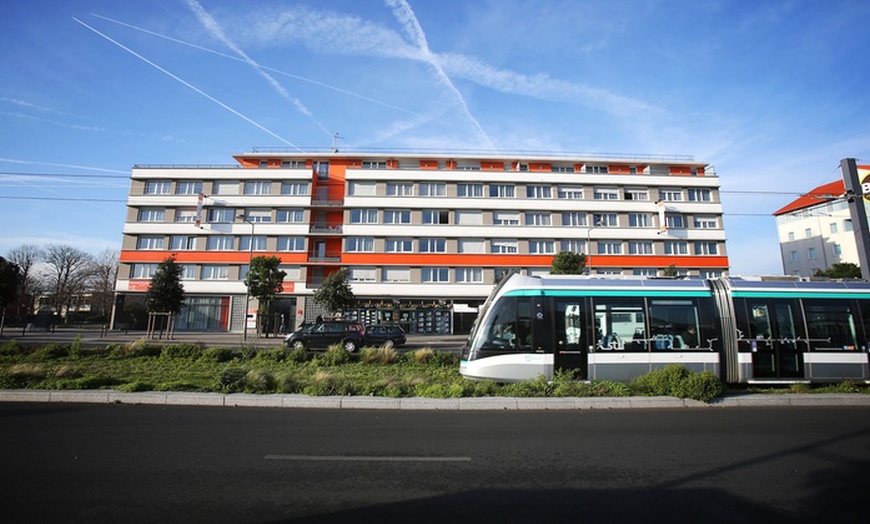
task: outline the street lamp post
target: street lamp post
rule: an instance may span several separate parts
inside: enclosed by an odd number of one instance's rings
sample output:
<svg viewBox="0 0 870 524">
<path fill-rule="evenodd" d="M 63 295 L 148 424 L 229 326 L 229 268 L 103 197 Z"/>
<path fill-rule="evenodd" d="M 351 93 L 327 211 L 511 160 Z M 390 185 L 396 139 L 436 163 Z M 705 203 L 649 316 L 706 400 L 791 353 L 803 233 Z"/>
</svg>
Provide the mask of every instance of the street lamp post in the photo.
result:
<svg viewBox="0 0 870 524">
<path fill-rule="evenodd" d="M 249 245 L 249 256 L 248 275 L 247 277 L 245 307 L 243 341 L 247 340 L 248 323 L 250 296 L 250 285 L 251 279 L 249 275 L 250 274 L 253 255 L 253 246 L 254 239 L 255 223 L 249 220 L 247 216 L 243 214 L 241 214 L 236 217 L 251 225 L 251 233 Z"/>
</svg>

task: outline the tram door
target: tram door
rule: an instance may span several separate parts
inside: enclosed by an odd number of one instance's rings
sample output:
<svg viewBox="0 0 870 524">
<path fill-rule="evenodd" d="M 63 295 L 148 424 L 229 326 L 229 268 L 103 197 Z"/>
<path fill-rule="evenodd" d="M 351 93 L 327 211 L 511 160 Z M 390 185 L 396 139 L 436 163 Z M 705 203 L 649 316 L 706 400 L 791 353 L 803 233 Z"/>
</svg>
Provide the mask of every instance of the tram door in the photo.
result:
<svg viewBox="0 0 870 524">
<path fill-rule="evenodd" d="M 586 379 L 588 364 L 587 348 L 589 344 L 586 321 L 587 302 L 579 297 L 560 297 L 555 299 L 551 309 L 554 313 L 555 328 L 554 333 L 554 371 L 571 370 L 574 378 Z"/>
<path fill-rule="evenodd" d="M 747 301 L 748 325 L 748 332 L 744 337 L 744 342 L 748 344 L 752 352 L 753 378 L 800 378 L 804 376 L 803 355 L 797 346 L 796 335 L 796 322 L 800 322 L 800 308 L 795 300 L 760 299 L 751 299 Z"/>
</svg>

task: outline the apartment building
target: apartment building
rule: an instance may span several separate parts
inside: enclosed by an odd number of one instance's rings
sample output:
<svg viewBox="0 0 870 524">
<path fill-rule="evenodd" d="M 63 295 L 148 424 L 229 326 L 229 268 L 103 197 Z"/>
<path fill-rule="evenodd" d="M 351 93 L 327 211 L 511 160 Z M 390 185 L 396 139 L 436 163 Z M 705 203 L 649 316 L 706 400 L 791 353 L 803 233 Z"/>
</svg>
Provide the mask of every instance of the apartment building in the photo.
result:
<svg viewBox="0 0 870 524">
<path fill-rule="evenodd" d="M 845 197 L 845 185 L 843 180 L 838 180 L 814 188 L 773 213 L 775 220 L 780 247 L 784 275 L 811 276 L 817 272 L 829 269 L 833 264 L 846 262 L 859 264 L 856 241 L 848 203 Z M 862 180 L 870 175 L 870 166 L 858 166 L 859 176 Z M 868 207 L 866 199 L 863 204 Z"/>
<path fill-rule="evenodd" d="M 281 298 L 271 306 L 283 329 L 290 329 L 318 314 L 310 296 L 328 274 L 348 267 L 357 305 L 344 314 L 368 322 L 399 322 L 411 333 L 463 333 L 495 282 L 508 272 L 547 273 L 558 251 L 586 253 L 590 275 L 661 276 L 667 268 L 683 275 L 713 277 L 728 271 L 718 178 L 711 166 L 688 157 L 442 152 L 291 151 L 263 148 L 235 156 L 235 166 L 137 166 L 133 167 L 117 289 L 119 312 L 132 300 L 143 297 L 158 263 L 172 254 L 182 267 L 187 304 L 177 321 L 176 330 L 244 330 L 246 288 L 243 282 L 251 256 L 278 255 L 287 274 Z"/>
</svg>

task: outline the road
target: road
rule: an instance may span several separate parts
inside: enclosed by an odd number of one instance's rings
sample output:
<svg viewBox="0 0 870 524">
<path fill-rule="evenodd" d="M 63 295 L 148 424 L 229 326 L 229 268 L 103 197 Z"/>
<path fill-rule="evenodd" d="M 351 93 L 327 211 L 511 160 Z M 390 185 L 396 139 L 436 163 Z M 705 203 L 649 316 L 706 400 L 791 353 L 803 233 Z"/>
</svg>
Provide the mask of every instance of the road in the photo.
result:
<svg viewBox="0 0 870 524">
<path fill-rule="evenodd" d="M 870 408 L 766 408 L 529 412 L 433 412 L 227 408 L 116 405 L 1 404 L 0 459 L 3 469 L 4 521 L 123 522 L 243 522 L 290 521 L 308 523 L 345 522 L 688 522 L 867 522 L 870 517 Z"/>
</svg>

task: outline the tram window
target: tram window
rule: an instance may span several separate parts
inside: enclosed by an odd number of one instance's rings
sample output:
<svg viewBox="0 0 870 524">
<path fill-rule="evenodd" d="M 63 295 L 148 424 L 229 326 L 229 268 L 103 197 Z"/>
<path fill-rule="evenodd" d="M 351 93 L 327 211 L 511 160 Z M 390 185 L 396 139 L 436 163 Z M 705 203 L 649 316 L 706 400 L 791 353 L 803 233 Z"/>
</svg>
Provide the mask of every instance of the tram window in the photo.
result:
<svg viewBox="0 0 870 524">
<path fill-rule="evenodd" d="M 596 350 L 601 351 L 615 350 L 628 351 L 648 351 L 644 308 L 643 299 L 624 298 L 626 299 L 597 299 L 594 305 L 596 337 L 597 341 Z"/>
<path fill-rule="evenodd" d="M 836 301 L 806 300 L 804 305 L 807 322 L 810 346 L 811 350 L 821 351 L 844 350 L 853 351 L 858 348 L 855 318 L 849 303 L 844 301 Z"/>
<path fill-rule="evenodd" d="M 484 326 L 485 339 L 480 349 L 488 351 L 522 351 L 529 350 L 531 346 L 531 304 L 528 299 L 520 299 L 509 297 L 499 300 L 488 319 L 488 324 Z"/>
<path fill-rule="evenodd" d="M 650 329 L 652 334 L 652 341 L 653 349 L 659 350 L 698 349 L 700 337 L 698 308 L 695 302 L 689 299 L 650 299 L 649 306 Z"/>
<path fill-rule="evenodd" d="M 556 319 L 557 339 L 566 345 L 566 347 L 578 346 L 583 343 L 582 332 L 582 320 L 581 306 L 578 302 L 567 301 L 563 299 L 556 301 L 555 307 L 556 311 Z"/>
</svg>

